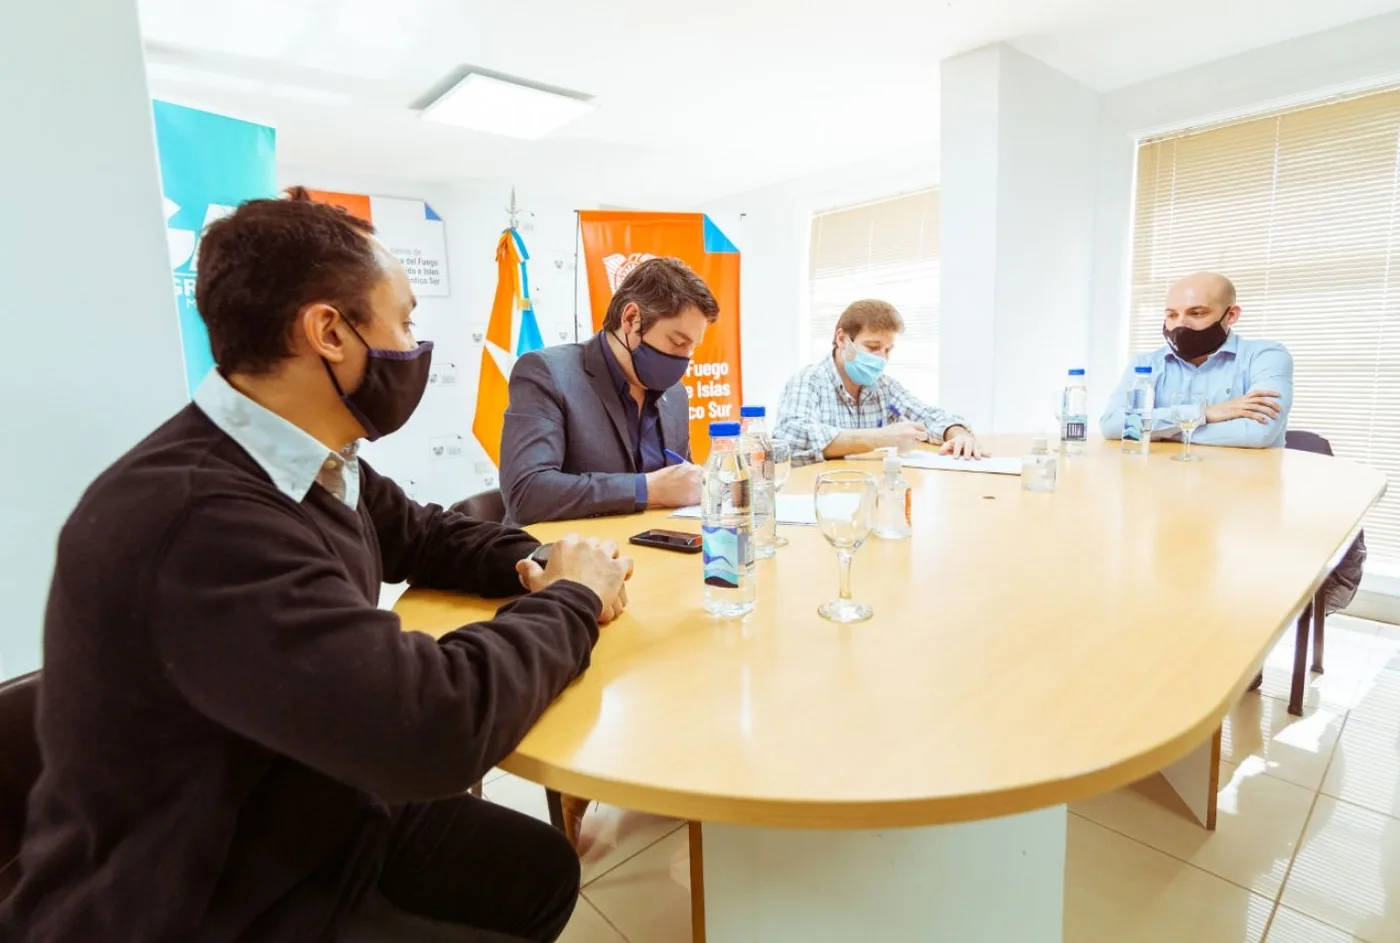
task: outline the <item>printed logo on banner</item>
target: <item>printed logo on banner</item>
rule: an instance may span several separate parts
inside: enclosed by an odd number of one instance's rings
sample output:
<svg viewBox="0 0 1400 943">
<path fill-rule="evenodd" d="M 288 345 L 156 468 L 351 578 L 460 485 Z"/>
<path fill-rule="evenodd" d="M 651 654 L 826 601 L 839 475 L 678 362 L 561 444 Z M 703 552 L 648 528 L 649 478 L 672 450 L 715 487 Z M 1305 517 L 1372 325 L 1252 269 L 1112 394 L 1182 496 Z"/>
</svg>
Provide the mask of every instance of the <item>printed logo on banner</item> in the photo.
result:
<svg viewBox="0 0 1400 943">
<path fill-rule="evenodd" d="M 316 190 L 309 190 L 310 195 L 315 200 L 337 206 L 373 225 L 379 238 L 386 244 L 404 268 L 415 294 L 421 297 L 450 297 L 450 285 L 447 271 L 445 225 L 439 214 L 424 200 L 396 198 Z"/>
<path fill-rule="evenodd" d="M 156 100 L 153 106 L 168 242 L 188 391 L 192 394 L 214 364 L 206 330 L 196 308 L 197 257 L 201 234 L 209 224 L 231 213 L 234 207 L 250 199 L 276 196 L 275 133 L 272 128 Z"/>
<path fill-rule="evenodd" d="M 739 296 L 740 257 L 738 249 L 706 215 L 695 213 L 654 213 L 610 211 L 581 211 L 580 218 L 593 330 L 600 330 L 607 308 L 617 287 L 636 266 L 655 256 L 678 257 L 703 279 L 719 303 L 721 313 L 694 354 L 684 382 L 689 400 L 691 453 L 701 462 L 709 452 L 708 422 L 736 418 L 741 398 L 740 323 Z"/>
<path fill-rule="evenodd" d="M 635 253 L 629 256 L 624 256 L 619 254 L 609 255 L 603 260 L 611 290 L 614 294 L 620 285 L 633 270 L 643 262 L 656 258 L 657 256 L 646 253 Z"/>
</svg>

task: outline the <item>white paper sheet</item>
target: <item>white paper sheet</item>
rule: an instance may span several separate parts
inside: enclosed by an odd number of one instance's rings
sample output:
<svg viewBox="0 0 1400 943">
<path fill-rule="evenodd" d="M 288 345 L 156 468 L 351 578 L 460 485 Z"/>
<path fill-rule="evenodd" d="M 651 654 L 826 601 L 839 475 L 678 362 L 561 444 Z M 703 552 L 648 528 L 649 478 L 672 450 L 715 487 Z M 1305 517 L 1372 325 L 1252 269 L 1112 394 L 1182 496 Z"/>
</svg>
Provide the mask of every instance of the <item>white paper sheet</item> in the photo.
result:
<svg viewBox="0 0 1400 943">
<path fill-rule="evenodd" d="M 901 462 L 906 467 L 928 470 L 954 471 L 1011 475 L 1021 475 L 1021 462 L 1020 458 L 994 457 L 975 460 L 961 459 L 926 451 L 918 451 L 900 456 Z"/>
<path fill-rule="evenodd" d="M 779 494 L 777 500 L 778 523 L 783 524 L 806 525 L 815 526 L 816 520 L 814 499 L 811 494 Z M 700 519 L 702 515 L 699 505 L 680 509 L 671 514 L 671 518 Z"/>
</svg>

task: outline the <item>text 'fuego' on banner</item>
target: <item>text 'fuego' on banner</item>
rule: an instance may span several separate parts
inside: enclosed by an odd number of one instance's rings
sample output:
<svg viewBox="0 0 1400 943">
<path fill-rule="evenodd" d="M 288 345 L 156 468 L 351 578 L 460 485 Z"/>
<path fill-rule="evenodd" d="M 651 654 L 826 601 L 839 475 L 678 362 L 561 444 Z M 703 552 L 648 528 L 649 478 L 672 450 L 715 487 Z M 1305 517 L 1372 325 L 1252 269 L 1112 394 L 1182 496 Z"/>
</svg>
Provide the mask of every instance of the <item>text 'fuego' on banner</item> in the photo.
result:
<svg viewBox="0 0 1400 943">
<path fill-rule="evenodd" d="M 600 330 L 614 291 L 636 265 L 650 257 L 675 257 L 688 264 L 706 283 L 720 305 L 719 321 L 709 326 L 683 381 L 689 398 L 691 450 L 696 461 L 703 462 L 709 451 L 708 423 L 719 420 L 737 420 L 742 399 L 739 292 L 740 288 L 740 254 L 737 248 L 707 216 L 697 213 L 667 213 L 580 211 L 580 216 L 593 329 Z"/>
</svg>

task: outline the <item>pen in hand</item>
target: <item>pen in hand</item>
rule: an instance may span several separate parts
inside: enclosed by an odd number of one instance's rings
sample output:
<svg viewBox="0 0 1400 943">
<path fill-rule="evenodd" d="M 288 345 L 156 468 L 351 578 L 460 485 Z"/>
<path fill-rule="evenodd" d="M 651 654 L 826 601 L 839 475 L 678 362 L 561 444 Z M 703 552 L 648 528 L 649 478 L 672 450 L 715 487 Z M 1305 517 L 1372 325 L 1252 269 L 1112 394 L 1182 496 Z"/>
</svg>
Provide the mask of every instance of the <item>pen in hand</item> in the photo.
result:
<svg viewBox="0 0 1400 943">
<path fill-rule="evenodd" d="M 688 460 L 677 453 L 669 449 L 663 449 L 663 453 L 666 458 L 678 464 L 688 464 Z"/>
</svg>

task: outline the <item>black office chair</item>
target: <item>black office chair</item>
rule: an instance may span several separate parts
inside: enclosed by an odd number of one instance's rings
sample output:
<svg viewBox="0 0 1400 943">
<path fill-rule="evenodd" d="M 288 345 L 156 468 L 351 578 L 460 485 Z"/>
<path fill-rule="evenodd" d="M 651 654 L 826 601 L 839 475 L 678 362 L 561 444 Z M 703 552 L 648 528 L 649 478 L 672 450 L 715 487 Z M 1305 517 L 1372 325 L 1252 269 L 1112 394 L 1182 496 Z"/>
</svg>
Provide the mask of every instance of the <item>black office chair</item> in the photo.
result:
<svg viewBox="0 0 1400 943">
<path fill-rule="evenodd" d="M 28 796 L 41 771 L 41 759 L 35 728 L 35 721 L 40 672 L 35 672 L 0 683 L 0 901 L 7 899 L 17 886 L 20 878 L 19 854 L 25 831 Z"/>
<path fill-rule="evenodd" d="M 1364 533 L 1359 531 L 1357 536 L 1322 583 L 1299 617 L 1296 627 L 1294 664 L 1288 712 L 1296 716 L 1302 716 L 1308 661 L 1309 628 L 1311 632 L 1312 653 L 1311 672 L 1322 674 L 1326 615 L 1344 609 L 1353 600 L 1361 582 L 1366 556 Z M 1334 454 L 1328 440 L 1318 434 L 1301 430 L 1287 430 L 1285 448 L 1330 456 Z M 1257 689 L 1262 682 L 1262 672 L 1250 689 Z"/>
<path fill-rule="evenodd" d="M 469 497 L 452 505 L 450 510 L 478 520 L 494 523 L 501 523 L 505 520 L 506 510 L 502 494 L 498 489 L 492 489 Z"/>
</svg>

